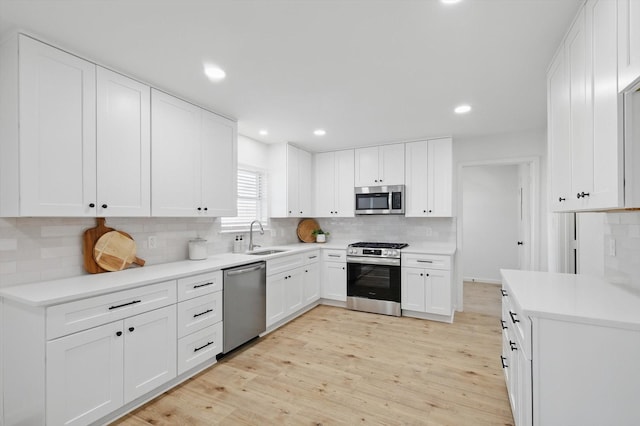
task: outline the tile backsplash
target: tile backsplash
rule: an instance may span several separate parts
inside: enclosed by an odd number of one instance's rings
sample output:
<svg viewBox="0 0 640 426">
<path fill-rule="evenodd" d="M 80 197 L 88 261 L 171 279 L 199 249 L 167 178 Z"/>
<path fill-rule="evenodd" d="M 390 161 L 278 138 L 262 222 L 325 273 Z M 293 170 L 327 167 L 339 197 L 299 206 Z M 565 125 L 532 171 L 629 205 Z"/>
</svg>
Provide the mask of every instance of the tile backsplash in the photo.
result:
<svg viewBox="0 0 640 426">
<path fill-rule="evenodd" d="M 607 213 L 604 233 L 605 253 L 605 278 L 611 281 L 631 286 L 636 289 L 640 289 L 640 212 L 636 211 L 624 211 L 626 212 Z M 615 256 L 610 254 L 610 248 L 611 240 L 615 240 Z"/>
<path fill-rule="evenodd" d="M 80 275 L 84 274 L 81 242 L 84 230 L 95 226 L 95 218 L 0 218 L 0 287 Z M 243 234 L 248 245 L 248 233 L 221 233 L 220 218 L 108 218 L 106 225 L 128 233 L 137 241 L 139 258 L 145 259 L 147 265 L 183 260 L 188 257 L 188 241 L 196 237 L 207 238 L 209 255 L 232 251 L 235 234 Z M 402 242 L 435 241 L 455 244 L 455 218 L 407 218 L 400 216 L 363 216 L 354 218 L 317 219 L 324 231 L 331 232 L 330 240 L 350 242 L 362 240 L 376 240 Z M 264 235 L 257 235 L 256 242 L 263 246 L 297 243 L 296 228 L 299 218 L 285 219 L 271 219 L 269 228 Z M 156 248 L 150 249 L 147 244 L 149 236 L 156 236 Z"/>
</svg>

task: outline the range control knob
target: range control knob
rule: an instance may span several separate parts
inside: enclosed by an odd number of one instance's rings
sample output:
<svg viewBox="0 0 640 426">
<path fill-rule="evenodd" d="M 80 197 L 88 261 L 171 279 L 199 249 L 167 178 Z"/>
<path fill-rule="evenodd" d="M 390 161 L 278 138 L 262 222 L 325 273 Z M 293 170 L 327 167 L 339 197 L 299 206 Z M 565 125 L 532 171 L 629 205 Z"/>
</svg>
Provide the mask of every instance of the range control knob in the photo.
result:
<svg viewBox="0 0 640 426">
<path fill-rule="evenodd" d="M 382 253 L 384 255 L 388 255 L 390 254 L 388 250 L 383 250 Z"/>
<path fill-rule="evenodd" d="M 398 255 L 397 250 L 393 250 L 389 253 L 393 256 L 397 256 Z"/>
</svg>

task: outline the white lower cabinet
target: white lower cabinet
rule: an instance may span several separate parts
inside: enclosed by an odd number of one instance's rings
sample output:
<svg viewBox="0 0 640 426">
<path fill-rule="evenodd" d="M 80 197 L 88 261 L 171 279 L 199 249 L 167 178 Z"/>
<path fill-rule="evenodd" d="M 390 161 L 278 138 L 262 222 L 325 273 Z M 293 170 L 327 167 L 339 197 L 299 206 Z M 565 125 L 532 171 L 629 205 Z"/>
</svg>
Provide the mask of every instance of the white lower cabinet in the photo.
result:
<svg viewBox="0 0 640 426">
<path fill-rule="evenodd" d="M 436 319 L 448 321 L 453 321 L 453 305 L 452 300 L 453 288 L 451 278 L 451 260 L 449 256 L 417 254 L 406 254 L 402 253 L 401 287 L 401 307 L 405 316 L 413 316 L 422 317 L 425 313 L 429 319 Z"/>
<path fill-rule="evenodd" d="M 125 404 L 132 401 L 168 381 L 176 376 L 176 306 L 172 305 L 47 342 L 46 373 L 47 424 L 53 425 L 62 424 L 86 424 L 99 419 Z"/>
<path fill-rule="evenodd" d="M 304 303 L 309 304 L 317 301 L 320 297 L 320 276 L 319 263 L 316 255 L 316 261 L 312 263 L 305 266 L 303 279 L 304 283 Z"/>
<path fill-rule="evenodd" d="M 322 268 L 321 277 L 321 295 L 323 299 L 346 302 L 347 292 L 346 250 L 331 249 L 329 250 L 323 250 Z"/>
<path fill-rule="evenodd" d="M 204 362 L 213 358 L 223 350 L 223 322 L 218 323 L 195 332 L 178 340 L 178 374 L 180 375 L 194 367 Z"/>
</svg>

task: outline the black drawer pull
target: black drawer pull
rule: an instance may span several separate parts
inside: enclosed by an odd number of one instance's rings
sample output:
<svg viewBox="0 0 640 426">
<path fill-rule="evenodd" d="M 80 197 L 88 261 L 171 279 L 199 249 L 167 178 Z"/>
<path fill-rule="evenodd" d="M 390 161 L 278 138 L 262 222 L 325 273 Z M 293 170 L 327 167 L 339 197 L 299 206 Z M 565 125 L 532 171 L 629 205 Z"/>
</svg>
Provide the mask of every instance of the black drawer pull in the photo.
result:
<svg viewBox="0 0 640 426">
<path fill-rule="evenodd" d="M 503 369 L 508 367 L 509 366 L 505 364 L 505 362 L 506 358 L 502 356 L 501 357 L 501 361 L 502 367 Z"/>
<path fill-rule="evenodd" d="M 506 327 L 506 322 L 503 320 L 501 320 L 501 326 L 503 330 L 506 329 L 508 329 L 507 325 Z"/>
<path fill-rule="evenodd" d="M 194 349 L 194 352 L 197 352 L 215 343 L 213 342 L 209 342 L 204 345 L 200 347 Z"/>
<path fill-rule="evenodd" d="M 212 285 L 215 283 L 213 282 L 209 282 L 205 283 L 196 285 L 193 286 L 193 289 L 199 288 L 207 286 Z"/>
<path fill-rule="evenodd" d="M 116 309 L 127 306 L 139 303 L 142 301 L 140 300 L 135 300 L 133 301 L 119 305 L 112 306 L 107 309 L 111 310 Z"/>
<path fill-rule="evenodd" d="M 129 332 L 132 332 L 136 329 L 134 327 L 130 327 L 128 328 Z"/>
<path fill-rule="evenodd" d="M 517 314 L 511 311 L 509 311 L 509 314 L 511 318 L 513 323 L 516 324 L 514 323 L 520 322 L 516 317 Z"/>
<path fill-rule="evenodd" d="M 510 344 L 511 351 L 517 350 L 517 347 L 516 342 L 510 341 L 509 342 L 509 346 Z"/>
<path fill-rule="evenodd" d="M 197 314 L 194 314 L 193 317 L 196 318 L 200 316 L 204 315 L 208 313 L 213 312 L 213 309 L 209 309 L 205 311 Z"/>
<path fill-rule="evenodd" d="M 505 291 L 507 290 L 501 289 L 502 296 L 506 297 L 507 295 L 508 297 L 508 293 Z"/>
<path fill-rule="evenodd" d="M 121 335 L 122 337 L 122 331 L 117 331 L 116 334 L 116 336 L 120 337 Z"/>
</svg>

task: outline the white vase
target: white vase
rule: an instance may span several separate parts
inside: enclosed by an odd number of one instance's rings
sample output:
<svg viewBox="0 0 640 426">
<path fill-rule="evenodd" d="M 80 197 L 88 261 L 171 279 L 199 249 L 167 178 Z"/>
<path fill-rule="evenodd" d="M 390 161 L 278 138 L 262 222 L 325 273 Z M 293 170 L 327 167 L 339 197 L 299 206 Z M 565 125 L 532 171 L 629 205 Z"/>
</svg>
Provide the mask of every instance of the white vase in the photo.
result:
<svg viewBox="0 0 640 426">
<path fill-rule="evenodd" d="M 318 243 L 322 243 L 326 242 L 326 234 L 317 234 L 316 237 L 316 242 Z"/>
</svg>

